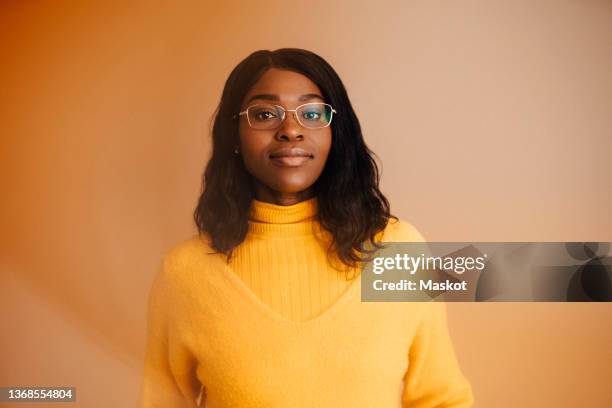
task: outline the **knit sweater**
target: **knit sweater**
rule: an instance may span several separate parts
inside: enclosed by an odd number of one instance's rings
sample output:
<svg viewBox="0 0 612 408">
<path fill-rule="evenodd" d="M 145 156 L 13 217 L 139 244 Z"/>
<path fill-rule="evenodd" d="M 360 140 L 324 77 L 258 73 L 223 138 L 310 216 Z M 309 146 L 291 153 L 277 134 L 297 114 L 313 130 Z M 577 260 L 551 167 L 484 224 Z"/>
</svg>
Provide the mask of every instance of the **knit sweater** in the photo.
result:
<svg viewBox="0 0 612 408">
<path fill-rule="evenodd" d="M 313 198 L 294 205 L 282 206 L 252 200 L 247 238 L 235 250 L 231 262 L 227 265 L 225 255 L 215 253 L 205 235 L 196 235 L 178 244 L 167 253 L 151 287 L 148 305 L 147 345 L 139 407 L 274 408 L 297 407 L 346 408 L 469 407 L 473 402 L 472 390 L 459 367 L 448 332 L 445 304 L 440 302 L 360 302 L 360 269 L 347 268 L 344 272 L 357 272 L 356 278 L 347 280 L 336 257 L 328 257 L 327 247 L 332 237 L 316 222 L 317 200 Z M 412 224 L 392 221 L 376 237 L 382 242 L 405 242 L 424 241 Z"/>
<path fill-rule="evenodd" d="M 290 206 L 282 206 L 253 200 L 249 217 L 249 233 L 243 244 L 237 248 L 231 260 L 231 268 L 258 298 L 277 313 L 290 320 L 304 322 L 321 314 L 349 288 L 352 282 L 351 278 L 358 274 L 358 269 L 344 266 L 337 257 L 332 257 L 327 263 L 323 256 L 325 247 L 330 244 L 331 236 L 314 221 L 317 209 L 317 199 L 313 198 Z M 283 251 L 279 251 L 279 241 L 283 242 Z"/>
</svg>

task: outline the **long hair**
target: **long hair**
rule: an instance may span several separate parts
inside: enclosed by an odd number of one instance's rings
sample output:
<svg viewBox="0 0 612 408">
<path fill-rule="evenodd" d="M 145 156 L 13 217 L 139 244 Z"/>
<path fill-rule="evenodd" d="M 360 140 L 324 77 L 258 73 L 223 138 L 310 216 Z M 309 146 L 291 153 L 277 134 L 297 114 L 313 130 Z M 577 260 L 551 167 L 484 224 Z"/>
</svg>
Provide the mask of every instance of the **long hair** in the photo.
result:
<svg viewBox="0 0 612 408">
<path fill-rule="evenodd" d="M 331 234 L 332 239 L 327 254 L 334 253 L 345 264 L 353 268 L 356 263 L 370 260 L 361 257 L 361 253 L 373 253 L 377 249 L 366 249 L 370 244 L 379 249 L 382 245 L 375 242 L 375 236 L 385 228 L 390 218 L 398 219 L 390 213 L 389 202 L 379 189 L 380 173 L 372 153 L 365 144 L 359 122 L 349 100 L 345 87 L 335 70 L 321 57 L 307 50 L 291 48 L 284 48 L 273 51 L 263 50 L 254 52 L 236 66 L 230 74 L 225 84 L 220 102 L 215 112 L 212 130 L 212 156 L 207 165 L 202 178 L 202 191 L 193 216 L 200 235 L 208 234 L 213 250 L 226 255 L 229 263 L 234 248 L 244 241 L 247 234 L 250 205 L 254 195 L 252 180 L 240 157 L 233 152 L 239 141 L 238 120 L 233 116 L 239 111 L 243 98 L 264 72 L 273 67 L 292 71 L 304 75 L 319 87 L 326 102 L 332 105 L 338 112 L 331 124 L 332 142 L 328 157 L 322 173 L 313 186 L 318 201 L 318 211 L 316 217 L 322 228 Z"/>
</svg>

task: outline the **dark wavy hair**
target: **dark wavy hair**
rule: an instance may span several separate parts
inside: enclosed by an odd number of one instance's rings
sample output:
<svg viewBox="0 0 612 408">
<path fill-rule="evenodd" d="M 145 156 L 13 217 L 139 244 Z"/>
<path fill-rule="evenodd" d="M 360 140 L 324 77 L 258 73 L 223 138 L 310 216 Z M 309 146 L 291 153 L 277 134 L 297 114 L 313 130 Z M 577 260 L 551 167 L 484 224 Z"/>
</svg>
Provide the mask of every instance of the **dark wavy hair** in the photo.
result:
<svg viewBox="0 0 612 408">
<path fill-rule="evenodd" d="M 246 94 L 264 72 L 273 67 L 296 72 L 305 76 L 318 86 L 326 102 L 331 104 L 338 112 L 331 124 L 332 142 L 328 158 L 321 175 L 313 185 L 318 204 L 316 219 L 324 229 L 328 231 L 333 239 L 328 248 L 328 256 L 334 252 L 342 262 L 350 267 L 370 259 L 362 257 L 360 253 L 371 253 L 383 245 L 375 242 L 375 235 L 385 228 L 390 218 L 398 219 L 390 213 L 389 202 L 379 189 L 380 173 L 372 153 L 365 144 L 359 122 L 349 100 L 345 87 L 334 69 L 321 57 L 307 50 L 292 48 L 284 48 L 273 51 L 261 50 L 252 53 L 234 68 L 225 84 L 220 102 L 215 112 L 212 130 L 212 154 L 202 178 L 202 191 L 193 216 L 200 235 L 208 234 L 213 249 L 226 255 L 228 264 L 234 248 L 244 241 L 248 231 L 248 220 L 251 202 L 254 197 L 252 177 L 245 167 L 240 156 L 232 152 L 239 145 L 238 121 L 234 116 L 239 110 Z"/>
</svg>

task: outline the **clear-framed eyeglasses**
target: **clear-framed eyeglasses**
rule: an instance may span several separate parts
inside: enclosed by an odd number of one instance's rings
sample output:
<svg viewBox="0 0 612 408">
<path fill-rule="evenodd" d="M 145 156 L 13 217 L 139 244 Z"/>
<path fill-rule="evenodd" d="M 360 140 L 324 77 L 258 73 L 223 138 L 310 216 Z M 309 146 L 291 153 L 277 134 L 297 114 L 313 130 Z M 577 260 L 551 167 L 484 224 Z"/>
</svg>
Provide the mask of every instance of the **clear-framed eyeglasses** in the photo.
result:
<svg viewBox="0 0 612 408">
<path fill-rule="evenodd" d="M 303 127 L 309 129 L 319 129 L 327 127 L 331 124 L 333 116 L 336 112 L 330 104 L 319 102 L 314 102 L 301 105 L 292 110 L 286 109 L 281 106 L 273 104 L 258 104 L 252 105 L 237 115 L 239 117 L 245 115 L 249 125 L 252 129 L 263 130 L 271 130 L 279 128 L 286 117 L 286 112 L 293 112 L 298 123 Z"/>
</svg>

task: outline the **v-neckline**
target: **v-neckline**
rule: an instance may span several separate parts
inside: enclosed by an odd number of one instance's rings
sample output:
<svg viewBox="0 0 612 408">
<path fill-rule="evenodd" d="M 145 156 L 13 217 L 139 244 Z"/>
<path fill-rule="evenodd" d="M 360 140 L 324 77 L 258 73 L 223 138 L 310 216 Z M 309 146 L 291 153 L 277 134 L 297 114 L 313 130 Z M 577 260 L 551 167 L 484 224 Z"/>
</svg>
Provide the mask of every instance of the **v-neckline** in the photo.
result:
<svg viewBox="0 0 612 408">
<path fill-rule="evenodd" d="M 348 288 L 330 305 L 321 313 L 311 319 L 303 321 L 298 321 L 287 318 L 260 299 L 236 273 L 221 259 L 219 260 L 223 266 L 222 274 L 226 276 L 232 289 L 244 295 L 240 297 L 246 302 L 252 304 L 253 308 L 258 309 L 260 313 L 276 323 L 286 325 L 297 328 L 301 328 L 325 322 L 330 319 L 343 308 L 361 286 L 361 282 L 362 272 L 360 267 L 358 275 L 350 284 Z"/>
</svg>

